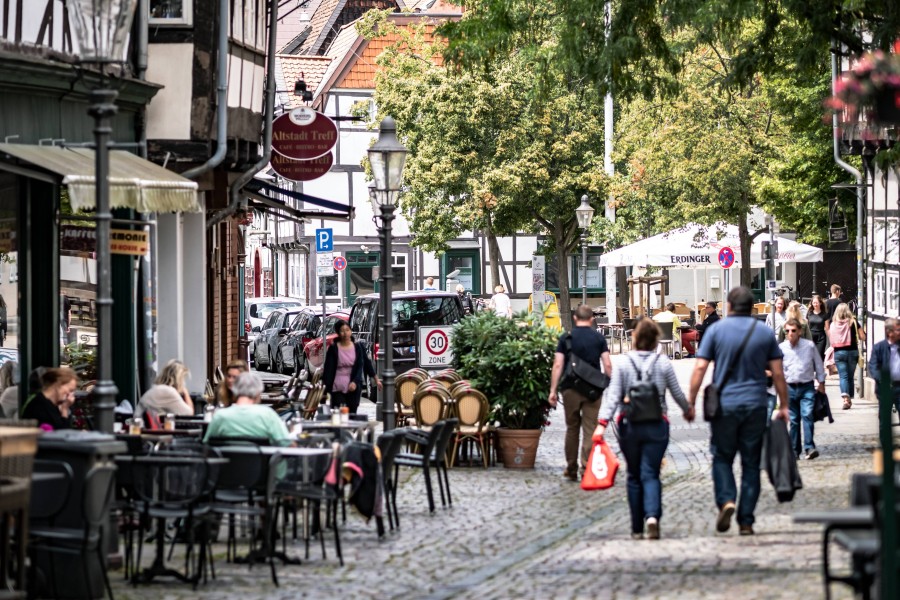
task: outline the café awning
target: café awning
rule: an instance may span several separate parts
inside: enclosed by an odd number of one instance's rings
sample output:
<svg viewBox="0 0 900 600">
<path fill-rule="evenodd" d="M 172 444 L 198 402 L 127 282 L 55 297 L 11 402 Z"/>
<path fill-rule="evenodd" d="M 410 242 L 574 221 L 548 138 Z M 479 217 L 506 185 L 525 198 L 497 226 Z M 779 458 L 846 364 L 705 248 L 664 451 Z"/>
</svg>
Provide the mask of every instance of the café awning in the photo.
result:
<svg viewBox="0 0 900 600">
<path fill-rule="evenodd" d="M 355 211 L 352 207 L 333 201 L 319 198 L 302 193 L 272 185 L 258 179 L 254 179 L 243 188 L 243 192 L 250 198 L 252 207 L 282 218 L 299 221 L 318 219 L 326 220 L 349 221 L 353 218 Z M 299 209 L 292 208 L 278 198 L 280 196 L 288 197 L 328 209 L 336 212 L 330 212 L 321 210 Z"/>
<path fill-rule="evenodd" d="M 162 167 L 126 151 L 112 150 L 110 154 L 110 208 L 128 208 L 141 212 L 201 212 L 196 183 Z M 0 144 L 0 170 L 6 170 L 66 185 L 73 210 L 89 210 L 95 207 L 95 154 L 93 149 L 78 147 L 39 146 L 24 144 Z"/>
</svg>

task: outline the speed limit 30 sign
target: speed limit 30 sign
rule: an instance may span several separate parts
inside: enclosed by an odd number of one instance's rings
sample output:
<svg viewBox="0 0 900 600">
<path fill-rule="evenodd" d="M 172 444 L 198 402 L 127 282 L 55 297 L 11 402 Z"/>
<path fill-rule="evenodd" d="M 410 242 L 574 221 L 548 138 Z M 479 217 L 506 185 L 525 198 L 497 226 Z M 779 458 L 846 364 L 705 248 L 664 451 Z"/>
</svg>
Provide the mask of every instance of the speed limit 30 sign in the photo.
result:
<svg viewBox="0 0 900 600">
<path fill-rule="evenodd" d="M 450 345 L 451 328 L 444 326 L 436 326 L 432 327 L 420 327 L 418 331 L 418 366 L 425 368 L 442 368 L 449 367 L 452 361 L 452 351 Z"/>
</svg>

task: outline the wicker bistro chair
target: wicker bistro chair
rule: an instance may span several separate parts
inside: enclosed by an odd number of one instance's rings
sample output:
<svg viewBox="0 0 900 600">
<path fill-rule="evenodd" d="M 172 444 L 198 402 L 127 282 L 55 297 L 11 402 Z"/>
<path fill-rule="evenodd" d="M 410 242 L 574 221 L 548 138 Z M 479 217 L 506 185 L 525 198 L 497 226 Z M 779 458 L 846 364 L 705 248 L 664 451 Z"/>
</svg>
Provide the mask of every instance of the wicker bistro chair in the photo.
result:
<svg viewBox="0 0 900 600">
<path fill-rule="evenodd" d="M 404 375 L 411 377 L 417 380 L 418 383 L 424 382 L 430 378 L 430 373 L 424 369 L 416 367 L 405 372 Z"/>
<path fill-rule="evenodd" d="M 455 383 L 461 379 L 461 378 L 455 370 L 451 369 L 445 369 L 434 374 L 431 378 L 432 381 L 438 382 L 448 389 Z"/>
<path fill-rule="evenodd" d="M 421 387 L 417 390 L 413 399 L 413 409 L 416 426 L 418 429 L 428 431 L 435 423 L 447 417 L 448 405 L 451 399 L 449 392 L 444 387 L 439 384 L 435 384 L 431 386 Z"/>
<path fill-rule="evenodd" d="M 462 392 L 471 388 L 471 384 L 468 380 L 462 379 L 452 384 L 449 389 L 451 395 L 455 398 Z"/>
<path fill-rule="evenodd" d="M 407 372 L 398 376 L 395 380 L 395 398 L 397 421 L 397 426 L 400 427 L 413 424 L 409 422 L 414 419 L 413 404 L 413 400 L 418 386 L 421 382 L 417 376 L 409 374 L 412 372 Z"/>
<path fill-rule="evenodd" d="M 459 451 L 476 444 L 480 451 L 484 467 L 488 468 L 490 460 L 493 430 L 492 426 L 487 422 L 490 409 L 490 405 L 486 397 L 476 389 L 468 389 L 456 396 L 454 416 L 460 421 L 454 433 L 450 467 L 454 466 L 459 456 Z"/>
</svg>

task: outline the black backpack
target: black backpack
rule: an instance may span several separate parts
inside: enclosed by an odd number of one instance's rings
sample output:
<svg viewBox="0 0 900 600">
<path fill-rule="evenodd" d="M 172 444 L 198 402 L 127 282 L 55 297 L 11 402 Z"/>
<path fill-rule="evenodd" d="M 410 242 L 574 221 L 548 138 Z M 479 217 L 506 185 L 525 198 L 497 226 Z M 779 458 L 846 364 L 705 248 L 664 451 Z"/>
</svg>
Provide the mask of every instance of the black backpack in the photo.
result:
<svg viewBox="0 0 900 600">
<path fill-rule="evenodd" d="M 633 358 L 629 354 L 628 358 L 634 368 L 636 379 L 631 384 L 626 391 L 624 415 L 632 423 L 661 421 L 663 417 L 663 413 L 659 391 L 652 377 L 652 370 L 657 360 L 659 355 L 655 355 L 650 361 L 643 373 L 634 362 Z"/>
</svg>

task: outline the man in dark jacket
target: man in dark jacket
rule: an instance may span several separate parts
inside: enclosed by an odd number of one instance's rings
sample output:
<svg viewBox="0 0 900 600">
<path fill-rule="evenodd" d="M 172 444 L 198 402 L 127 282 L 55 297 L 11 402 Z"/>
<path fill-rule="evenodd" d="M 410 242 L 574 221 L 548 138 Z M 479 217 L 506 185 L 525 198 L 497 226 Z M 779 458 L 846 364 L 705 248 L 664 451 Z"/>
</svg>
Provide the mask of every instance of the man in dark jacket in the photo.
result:
<svg viewBox="0 0 900 600">
<path fill-rule="evenodd" d="M 900 321 L 894 318 L 887 318 L 885 322 L 885 331 L 886 339 L 876 343 L 873 347 L 868 367 L 870 376 L 876 380 L 876 386 L 880 384 L 882 373 L 886 370 L 890 374 L 893 404 L 900 413 Z"/>
<path fill-rule="evenodd" d="M 687 353 L 687 358 L 695 358 L 695 353 L 694 342 L 699 342 L 701 340 L 703 332 L 720 319 L 717 310 L 717 304 L 713 300 L 705 304 L 704 309 L 705 315 L 702 323 L 696 325 L 693 330 L 687 330 L 681 333 L 682 346 Z"/>
</svg>

